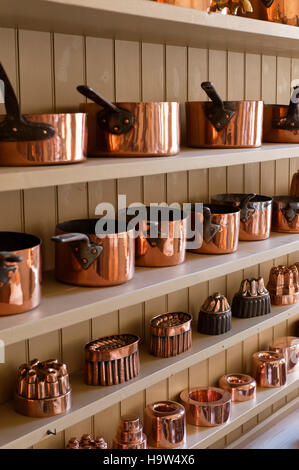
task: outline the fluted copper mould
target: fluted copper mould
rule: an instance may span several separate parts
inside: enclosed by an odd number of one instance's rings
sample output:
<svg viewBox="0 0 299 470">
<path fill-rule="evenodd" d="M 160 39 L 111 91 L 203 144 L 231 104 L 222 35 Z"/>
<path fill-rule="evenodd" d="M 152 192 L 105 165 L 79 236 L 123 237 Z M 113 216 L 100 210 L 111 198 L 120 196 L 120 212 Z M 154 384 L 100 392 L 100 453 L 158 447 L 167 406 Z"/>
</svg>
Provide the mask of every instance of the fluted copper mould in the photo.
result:
<svg viewBox="0 0 299 470">
<path fill-rule="evenodd" d="M 291 373 L 299 368 L 299 338 L 294 336 L 286 336 L 277 339 L 270 343 L 269 350 L 283 355 L 286 361 L 286 365 L 287 373 Z"/>
<path fill-rule="evenodd" d="M 151 318 L 150 327 L 150 353 L 158 357 L 170 357 L 178 355 L 190 349 L 192 344 L 192 331 L 191 327 L 192 317 L 189 313 L 179 312 L 168 312 Z"/>
<path fill-rule="evenodd" d="M 82 220 L 75 220 L 59 223 L 56 227 L 56 236 L 51 237 L 55 244 L 55 273 L 56 279 L 62 282 L 83 286 L 92 286 L 96 287 L 117 285 L 128 281 L 132 279 L 134 275 L 134 265 L 135 249 L 134 245 L 133 228 L 128 229 L 126 222 L 124 226 L 117 220 L 108 220 L 107 227 L 98 225 L 99 219 L 84 219 Z"/>
<path fill-rule="evenodd" d="M 91 89 L 83 85 L 76 88 L 80 93 L 93 101 L 93 103 L 84 103 L 80 105 L 80 109 L 87 113 L 88 131 L 88 156 L 115 156 L 119 157 L 160 156 L 176 155 L 180 149 L 180 132 L 179 103 L 175 102 L 124 102 L 112 103 Z"/>
<path fill-rule="evenodd" d="M 204 90 L 212 101 L 191 101 L 186 103 L 187 135 L 187 146 L 192 147 L 235 148 L 261 147 L 262 141 L 263 101 L 223 101 L 217 92 L 214 85 L 210 82 L 203 82 L 201 85 Z"/>
<path fill-rule="evenodd" d="M 298 100 L 299 92 L 299 87 L 295 86 L 290 99 L 289 105 L 269 104 L 264 106 L 263 136 L 263 140 L 266 142 L 289 143 L 299 143 L 299 104 Z M 299 12 L 299 3 L 298 5 L 298 14 Z"/>
<path fill-rule="evenodd" d="M 49 417 L 66 413 L 71 407 L 71 389 L 67 366 L 56 359 L 52 359 L 42 362 L 37 359 L 33 359 L 30 363 L 21 365 L 18 370 L 17 387 L 14 398 L 14 407 L 17 412 L 30 417 Z"/>
<path fill-rule="evenodd" d="M 253 354 L 252 361 L 252 375 L 255 379 L 258 385 L 265 388 L 274 388 L 283 386 L 286 382 L 286 363 L 285 359 L 282 354 L 276 352 L 270 351 L 260 351 Z"/>
<path fill-rule="evenodd" d="M 244 13 L 253 11 L 252 10 L 251 2 L 248 0 L 156 0 L 157 2 L 162 3 L 166 3 L 174 5 L 179 6 L 197 9 L 209 12 L 215 12 L 219 11 L 223 14 L 231 14 L 236 15 L 240 9 Z"/>
<path fill-rule="evenodd" d="M 171 449 L 184 445 L 186 441 L 186 415 L 184 407 L 179 403 L 167 400 L 165 401 L 160 401 L 150 404 L 145 408 L 144 415 L 144 427 L 150 447 L 154 448 Z"/>
<path fill-rule="evenodd" d="M 267 286 L 271 299 L 272 304 L 277 305 L 282 305 L 295 304 L 299 299 L 299 276 L 298 269 L 296 265 L 290 267 L 279 265 L 279 266 L 271 268 L 269 277 L 269 281 Z"/>
<path fill-rule="evenodd" d="M 20 166 L 45 165 L 75 163 L 80 162 L 85 160 L 87 141 L 86 113 L 36 114 L 32 114 L 24 116 L 20 112 L 19 104 L 11 84 L 1 63 L 0 64 L 0 78 L 3 82 L 5 87 L 5 98 L 6 116 L 0 116 L 0 166 Z"/>
<path fill-rule="evenodd" d="M 147 449 L 147 435 L 143 432 L 143 428 L 139 417 L 134 415 L 125 415 L 121 417 L 121 422 L 118 428 L 117 433 L 113 440 L 113 449 L 127 449 L 132 450 L 143 449 Z"/>
<path fill-rule="evenodd" d="M 291 196 L 273 196 L 272 222 L 272 231 L 279 232 L 295 233 L 299 233 L 299 197 Z"/>
<path fill-rule="evenodd" d="M 256 278 L 246 279 L 242 281 L 240 287 L 239 292 L 236 293 L 233 299 L 232 306 L 232 315 L 236 317 L 243 318 L 250 318 L 258 316 L 265 315 L 271 312 L 271 300 L 270 295 L 264 284 L 264 281 L 262 277 Z"/>
<path fill-rule="evenodd" d="M 228 391 L 231 395 L 232 402 L 242 402 L 251 400 L 256 398 L 256 382 L 254 378 L 247 374 L 237 373 L 231 373 L 223 376 L 219 379 L 218 386 L 222 389 Z"/>
<path fill-rule="evenodd" d="M 272 198 L 267 196 L 257 195 L 255 193 L 241 194 L 234 193 L 232 194 L 222 194 L 212 195 L 211 202 L 215 204 L 219 204 L 232 205 L 241 209 L 240 216 L 240 223 L 239 240 L 246 241 L 264 240 L 270 237 L 271 227 L 272 205 Z"/>
<path fill-rule="evenodd" d="M 200 387 L 198 388 L 186 389 L 180 393 L 180 399 L 185 408 L 187 423 L 193 425 L 207 427 L 218 426 L 226 423 L 230 419 L 231 405 L 231 394 L 226 390 L 215 387 Z"/>
<path fill-rule="evenodd" d="M 140 366 L 138 345 L 140 338 L 134 335 L 128 334 L 116 335 L 100 338 L 86 344 L 85 349 L 85 381 L 87 385 L 97 385 L 108 386 L 120 384 L 130 380 L 138 375 L 140 371 Z"/>
<path fill-rule="evenodd" d="M 106 442 L 103 437 L 99 436 L 98 435 L 95 439 L 91 434 L 83 434 L 80 440 L 75 437 L 71 438 L 68 443 L 66 447 L 66 449 L 108 449 L 107 443 Z"/>
<path fill-rule="evenodd" d="M 1 248 L 0 255 L 0 316 L 22 313 L 33 309 L 39 305 L 41 297 L 41 240 L 36 236 L 24 233 L 12 232 L 0 232 L 0 244 Z"/>
<path fill-rule="evenodd" d="M 293 176 L 291 184 L 290 192 L 290 196 L 292 196 L 299 197 L 299 169 Z"/>
<path fill-rule="evenodd" d="M 208 297 L 202 306 L 198 316 L 198 331 L 203 334 L 207 334 L 214 335 L 222 334 L 228 331 L 232 328 L 232 314 L 230 306 L 225 296 L 219 293 L 215 293 Z"/>
</svg>

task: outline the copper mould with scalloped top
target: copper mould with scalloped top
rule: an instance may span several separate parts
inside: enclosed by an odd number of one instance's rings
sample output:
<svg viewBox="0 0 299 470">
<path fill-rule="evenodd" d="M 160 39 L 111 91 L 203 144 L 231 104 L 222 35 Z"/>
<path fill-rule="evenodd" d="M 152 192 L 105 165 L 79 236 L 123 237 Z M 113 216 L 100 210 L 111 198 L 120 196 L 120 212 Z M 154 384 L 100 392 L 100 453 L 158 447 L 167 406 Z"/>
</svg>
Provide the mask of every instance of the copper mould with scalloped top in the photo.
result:
<svg viewBox="0 0 299 470">
<path fill-rule="evenodd" d="M 289 233 L 299 233 L 299 197 L 291 196 L 273 196 L 272 222 L 272 231 L 276 232 Z"/>
<path fill-rule="evenodd" d="M 238 373 L 230 373 L 232 374 L 227 374 L 221 377 L 218 384 L 220 388 L 226 390 L 230 393 L 232 398 L 232 402 L 242 402 L 254 399 L 256 398 L 256 382 L 254 378 L 246 374 Z"/>
<path fill-rule="evenodd" d="M 252 374 L 256 381 L 259 386 L 267 388 L 274 388 L 283 386 L 286 382 L 286 363 L 285 359 L 281 353 L 270 351 L 260 351 L 253 354 L 252 363 Z"/>
<path fill-rule="evenodd" d="M 287 336 L 276 339 L 269 346 L 269 351 L 274 351 L 283 355 L 286 361 L 287 374 L 294 371 L 294 370 L 298 369 L 299 365 L 299 338 L 292 336 Z"/>
<path fill-rule="evenodd" d="M 80 440 L 74 437 L 70 439 L 66 447 L 66 449 L 108 449 L 107 443 L 106 442 L 103 437 L 99 436 L 98 435 L 95 439 L 91 434 L 83 434 Z"/>
<path fill-rule="evenodd" d="M 154 448 L 171 449 L 184 445 L 186 441 L 186 419 L 184 407 L 179 403 L 172 401 L 160 401 L 147 405 L 144 412 L 144 424 L 145 432 L 147 436 L 149 445 Z"/>
<path fill-rule="evenodd" d="M 297 267 L 294 265 L 289 268 L 285 266 L 279 265 L 279 266 L 271 268 L 268 285 L 267 285 L 270 295 L 272 304 L 277 305 L 285 305 L 292 304 L 296 303 L 299 299 L 299 282 L 298 280 L 299 276 Z"/>
<path fill-rule="evenodd" d="M 229 421 L 231 409 L 231 394 L 226 390 L 215 387 L 201 387 L 197 388 L 194 388 L 190 390 L 185 390 L 180 393 L 180 399 L 186 410 L 187 423 L 191 425 L 209 427 L 222 425 Z"/>
<path fill-rule="evenodd" d="M 264 279 L 261 277 L 256 279 L 257 278 L 246 279 L 241 282 L 241 285 L 238 293 L 236 293 L 233 299 L 232 306 L 232 315 L 236 317 L 243 318 L 250 318 L 258 316 L 265 315 L 271 312 L 271 299 L 269 293 L 264 284 Z"/>
<path fill-rule="evenodd" d="M 191 326 L 192 318 L 190 314 L 182 312 L 168 312 L 151 318 L 150 327 L 150 352 L 157 357 L 170 357 L 178 355 L 190 349 L 192 344 L 192 330 Z"/>
<path fill-rule="evenodd" d="M 200 310 L 198 318 L 198 330 L 200 333 L 214 335 L 222 334 L 230 330 L 232 326 L 232 314 L 230 306 L 225 296 L 224 296 L 219 293 L 215 293 L 207 298 Z"/>
<path fill-rule="evenodd" d="M 125 415 L 121 417 L 121 422 L 118 428 L 117 433 L 113 440 L 113 449 L 129 449 L 133 450 L 140 449 L 147 449 L 147 438 L 146 434 L 144 434 L 142 425 L 139 417 L 135 415 Z"/>
</svg>

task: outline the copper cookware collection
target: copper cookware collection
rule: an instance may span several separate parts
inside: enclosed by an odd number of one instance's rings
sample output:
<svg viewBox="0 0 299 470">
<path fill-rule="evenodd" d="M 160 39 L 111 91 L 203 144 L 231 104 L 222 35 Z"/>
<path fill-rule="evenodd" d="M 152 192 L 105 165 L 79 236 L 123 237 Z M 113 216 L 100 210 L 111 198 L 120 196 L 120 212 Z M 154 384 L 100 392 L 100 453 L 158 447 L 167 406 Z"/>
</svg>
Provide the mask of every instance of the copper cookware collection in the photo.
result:
<svg viewBox="0 0 299 470">
<path fill-rule="evenodd" d="M 147 436 L 149 446 L 153 448 L 172 449 L 184 445 L 186 441 L 186 417 L 185 408 L 179 403 L 172 401 L 160 401 L 148 405 L 144 411 L 144 429 Z"/>
<path fill-rule="evenodd" d="M 288 305 L 297 303 L 299 300 L 299 278 L 298 267 L 294 265 L 290 267 L 279 265 L 279 266 L 271 268 L 270 272 L 268 285 L 267 288 L 269 292 L 271 299 L 272 304 L 277 305 Z"/>
</svg>

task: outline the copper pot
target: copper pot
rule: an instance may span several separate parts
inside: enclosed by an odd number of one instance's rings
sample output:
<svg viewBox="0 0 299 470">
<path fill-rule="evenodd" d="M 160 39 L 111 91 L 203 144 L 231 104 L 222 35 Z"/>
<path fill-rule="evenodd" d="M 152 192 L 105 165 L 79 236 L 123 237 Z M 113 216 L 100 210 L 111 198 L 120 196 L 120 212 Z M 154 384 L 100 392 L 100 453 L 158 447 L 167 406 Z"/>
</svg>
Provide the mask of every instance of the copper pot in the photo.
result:
<svg viewBox="0 0 299 470">
<path fill-rule="evenodd" d="M 180 149 L 180 132 L 179 103 L 175 102 L 125 102 L 113 104 L 90 88 L 80 85 L 77 90 L 95 103 L 82 103 L 79 108 L 88 114 L 88 127 L 89 131 L 88 144 L 88 156 L 123 156 L 127 157 L 176 155 Z"/>
<path fill-rule="evenodd" d="M 187 7 L 201 10 L 211 12 L 221 11 L 222 14 L 232 14 L 236 15 L 239 10 L 244 12 L 248 12 L 252 11 L 252 7 L 249 0 L 200 0 L 156 0 L 157 2 L 162 3 L 166 3 L 178 6 Z"/>
<path fill-rule="evenodd" d="M 192 252 L 204 254 L 226 254 L 235 252 L 238 247 L 240 220 L 240 209 L 236 207 L 219 204 L 203 204 L 203 212 L 195 212 L 195 206 L 192 206 L 191 219 L 191 227 L 194 226 L 194 221 L 197 217 L 197 226 L 203 223 L 203 234 L 196 232 L 195 237 L 197 238 L 196 242 L 200 248 L 190 249 Z"/>
<path fill-rule="evenodd" d="M 171 449 L 184 445 L 186 441 L 186 419 L 184 407 L 179 403 L 172 401 L 161 401 L 150 404 L 145 408 L 144 415 L 144 427 L 150 446 L 154 448 Z"/>
<path fill-rule="evenodd" d="M 263 101 L 222 101 L 216 90 L 214 85 L 210 82 L 204 82 L 200 84 L 212 102 L 196 101 L 186 103 L 187 133 L 187 145 L 191 147 L 235 148 L 252 147 L 261 147 L 262 141 Z"/>
<path fill-rule="evenodd" d="M 13 232 L 0 232 L 0 244 L 1 248 L 0 255 L 0 316 L 22 313 L 31 310 L 40 304 L 41 292 L 41 241 L 38 237 L 29 234 Z"/>
<path fill-rule="evenodd" d="M 283 196 L 273 196 L 272 231 L 277 232 L 299 233 L 299 197 Z"/>
<path fill-rule="evenodd" d="M 272 203 L 272 198 L 267 196 L 257 195 L 252 193 L 250 194 L 223 194 L 213 195 L 211 199 L 212 203 L 221 204 L 232 205 L 241 209 L 240 216 L 240 225 L 239 240 L 246 241 L 264 240 L 270 237 L 271 227 Z"/>
<path fill-rule="evenodd" d="M 21 114 L 18 102 L 14 91 L 2 65 L 0 64 L 0 80 L 4 81 L 5 89 L 5 105 L 7 113 L 6 116 L 0 116 L 0 166 L 24 166 L 75 163 L 84 161 L 85 157 L 87 140 L 86 117 L 85 113 L 49 114 L 32 114 L 24 116 Z"/>
<path fill-rule="evenodd" d="M 299 197 L 299 169 L 293 176 L 291 185 L 290 194 L 292 196 Z"/>
<path fill-rule="evenodd" d="M 295 86 L 293 91 L 289 105 L 265 105 L 264 108 L 263 135 L 263 139 L 265 142 L 284 143 L 299 143 L 299 104 L 298 100 L 299 94 L 299 87 Z M 298 12 L 299 10 L 299 2 L 298 4 Z"/>
<path fill-rule="evenodd" d="M 134 277 L 134 246 L 133 229 L 128 229 L 127 224 L 123 228 L 118 221 L 111 220 L 111 226 L 106 234 L 97 224 L 98 219 L 87 219 L 83 220 L 76 220 L 60 223 L 56 226 L 56 235 L 51 239 L 56 242 L 55 247 L 55 275 L 58 280 L 66 283 L 84 286 L 110 286 L 125 283 Z"/>
</svg>

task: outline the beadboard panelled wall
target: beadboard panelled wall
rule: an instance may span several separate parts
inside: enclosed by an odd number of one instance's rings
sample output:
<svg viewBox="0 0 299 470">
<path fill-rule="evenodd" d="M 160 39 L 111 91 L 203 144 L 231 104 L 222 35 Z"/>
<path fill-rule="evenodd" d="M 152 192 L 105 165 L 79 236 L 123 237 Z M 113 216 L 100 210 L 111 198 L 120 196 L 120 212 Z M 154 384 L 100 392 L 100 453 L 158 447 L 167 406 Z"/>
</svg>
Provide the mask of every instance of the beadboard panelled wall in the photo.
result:
<svg viewBox="0 0 299 470">
<path fill-rule="evenodd" d="M 172 46 L 38 32 L 7 29 L 0 29 L 0 57 L 18 93 L 23 112 L 76 111 L 82 98 L 76 91 L 76 85 L 85 83 L 93 87 L 109 99 L 121 101 L 198 100 L 205 98 L 200 86 L 201 82 L 208 79 L 214 82 L 221 95 L 229 100 L 252 99 L 264 99 L 266 103 L 288 103 L 291 79 L 299 77 L 299 59 Z M 53 247 L 49 240 L 58 221 L 93 216 L 96 205 L 104 201 L 116 203 L 117 194 L 127 194 L 127 203 L 138 201 L 149 202 L 200 201 L 207 202 L 212 194 L 223 192 L 254 192 L 271 195 L 288 193 L 291 177 L 299 165 L 299 159 L 283 159 L 275 162 L 257 163 L 203 170 L 187 171 L 159 175 L 0 193 L 0 229 L 31 232 L 43 238 L 44 269 L 53 269 Z M 83 345 L 93 338 L 119 332 L 130 332 L 148 338 L 148 321 L 153 315 L 169 310 L 190 311 L 196 317 L 201 304 L 208 294 L 219 291 L 227 295 L 230 301 L 244 277 L 262 275 L 268 280 L 269 269 L 273 264 L 288 263 L 299 259 L 298 253 L 265 263 L 245 270 L 127 308 L 109 313 L 104 317 L 85 322 L 7 347 L 5 366 L 0 364 L 0 402 L 11 400 L 17 366 L 28 359 L 58 357 L 66 361 L 73 373 L 83 367 Z M 224 372 L 249 371 L 251 354 L 257 350 L 266 347 L 273 338 L 292 332 L 296 318 L 293 318 L 216 355 L 133 396 L 127 397 L 112 407 L 42 442 L 34 447 L 63 447 L 70 437 L 90 432 L 103 434 L 110 444 L 121 414 L 136 412 L 142 416 L 144 405 L 158 399 L 176 399 L 179 392 L 189 386 L 214 384 Z M 214 445 L 220 447 L 228 444 L 295 396 L 296 392 L 274 405 Z M 182 105 L 183 139 L 185 131 L 184 109 Z"/>
</svg>

